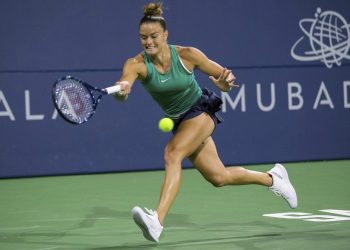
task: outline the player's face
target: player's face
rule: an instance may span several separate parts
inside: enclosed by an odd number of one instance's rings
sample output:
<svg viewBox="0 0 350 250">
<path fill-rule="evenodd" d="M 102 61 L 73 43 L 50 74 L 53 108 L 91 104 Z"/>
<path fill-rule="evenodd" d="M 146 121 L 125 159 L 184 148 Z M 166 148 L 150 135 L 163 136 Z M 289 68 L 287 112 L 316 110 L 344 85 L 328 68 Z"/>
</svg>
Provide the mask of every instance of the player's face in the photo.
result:
<svg viewBox="0 0 350 250">
<path fill-rule="evenodd" d="M 150 23 L 145 23 L 141 25 L 139 30 L 141 43 L 145 51 L 148 55 L 155 55 L 161 51 L 163 47 L 167 45 L 167 42 L 168 32 L 163 30 L 162 26 L 157 22 L 148 22 Z"/>
</svg>

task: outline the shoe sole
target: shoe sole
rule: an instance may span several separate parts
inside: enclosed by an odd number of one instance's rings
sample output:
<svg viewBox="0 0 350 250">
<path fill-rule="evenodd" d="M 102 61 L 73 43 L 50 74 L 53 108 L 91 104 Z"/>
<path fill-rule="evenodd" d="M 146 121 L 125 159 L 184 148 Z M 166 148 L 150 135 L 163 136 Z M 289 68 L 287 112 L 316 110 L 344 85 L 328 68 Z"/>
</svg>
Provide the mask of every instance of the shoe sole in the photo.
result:
<svg viewBox="0 0 350 250">
<path fill-rule="evenodd" d="M 142 209 L 138 207 L 137 207 L 132 210 L 132 213 L 134 221 L 139 227 L 142 231 L 143 232 L 143 236 L 147 239 L 154 242 L 159 242 L 151 236 L 149 229 L 144 221 L 144 218 L 143 213 L 144 213 Z"/>
<path fill-rule="evenodd" d="M 293 191 L 297 199 L 297 195 L 295 190 L 289 179 L 288 173 L 284 166 L 280 164 L 276 164 L 278 167 L 283 172 L 284 178 L 285 176 L 288 184 L 289 184 Z M 297 208 L 297 203 L 295 206 L 291 206 L 288 201 L 289 206 L 293 209 Z"/>
</svg>

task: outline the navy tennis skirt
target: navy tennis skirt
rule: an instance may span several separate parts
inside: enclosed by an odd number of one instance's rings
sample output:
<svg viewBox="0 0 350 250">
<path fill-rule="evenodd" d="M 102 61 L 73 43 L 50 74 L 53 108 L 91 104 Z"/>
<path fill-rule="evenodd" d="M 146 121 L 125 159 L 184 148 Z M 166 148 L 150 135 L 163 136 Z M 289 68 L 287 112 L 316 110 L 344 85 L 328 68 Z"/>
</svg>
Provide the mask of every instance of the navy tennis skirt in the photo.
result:
<svg viewBox="0 0 350 250">
<path fill-rule="evenodd" d="M 203 88 L 201 97 L 198 100 L 189 110 L 184 113 L 179 117 L 175 119 L 173 119 L 174 123 L 174 128 L 172 131 L 174 135 L 182 121 L 190 119 L 199 115 L 204 112 L 210 115 L 215 124 L 215 126 L 220 123 L 224 120 L 216 113 L 221 110 L 222 101 L 221 98 L 217 96 L 214 92 L 207 89 L 208 88 Z"/>
</svg>

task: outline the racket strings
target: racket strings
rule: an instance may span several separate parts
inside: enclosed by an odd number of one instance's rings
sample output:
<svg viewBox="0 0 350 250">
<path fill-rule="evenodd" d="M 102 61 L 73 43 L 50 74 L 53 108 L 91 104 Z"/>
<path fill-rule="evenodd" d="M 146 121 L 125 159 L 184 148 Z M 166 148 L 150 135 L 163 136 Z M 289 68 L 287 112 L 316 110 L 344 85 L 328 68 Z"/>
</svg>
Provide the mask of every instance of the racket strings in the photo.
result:
<svg viewBox="0 0 350 250">
<path fill-rule="evenodd" d="M 54 93 L 56 103 L 58 108 L 63 116 L 70 121 L 79 124 L 85 122 L 94 112 L 95 108 L 95 102 L 93 97 L 90 91 L 80 82 L 74 79 L 66 79 L 57 83 Z"/>
</svg>

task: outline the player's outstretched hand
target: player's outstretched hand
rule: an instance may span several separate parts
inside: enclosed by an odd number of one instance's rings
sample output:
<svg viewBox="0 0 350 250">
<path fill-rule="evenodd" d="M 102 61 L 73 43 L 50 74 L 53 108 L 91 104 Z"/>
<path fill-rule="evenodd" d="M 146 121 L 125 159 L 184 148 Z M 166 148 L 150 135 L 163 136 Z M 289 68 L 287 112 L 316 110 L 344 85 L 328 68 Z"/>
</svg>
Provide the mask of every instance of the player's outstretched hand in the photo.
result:
<svg viewBox="0 0 350 250">
<path fill-rule="evenodd" d="M 225 67 L 218 78 L 216 78 L 212 76 L 208 77 L 213 81 L 213 83 L 217 86 L 222 90 L 225 91 L 229 91 L 233 88 L 231 87 L 238 87 L 240 86 L 235 83 L 236 78 L 233 74 L 232 71 L 226 68 Z"/>
</svg>

